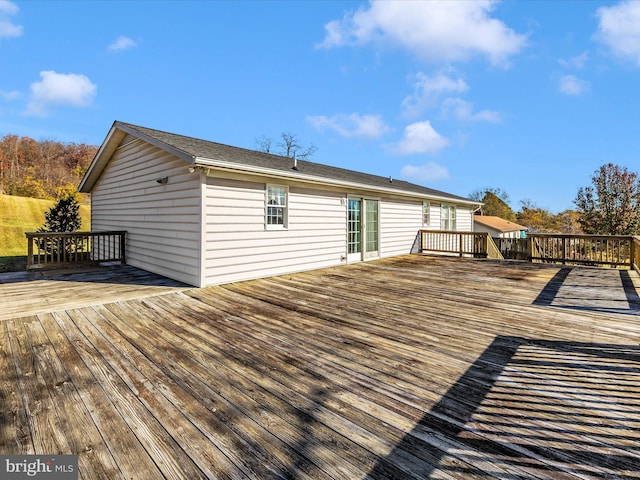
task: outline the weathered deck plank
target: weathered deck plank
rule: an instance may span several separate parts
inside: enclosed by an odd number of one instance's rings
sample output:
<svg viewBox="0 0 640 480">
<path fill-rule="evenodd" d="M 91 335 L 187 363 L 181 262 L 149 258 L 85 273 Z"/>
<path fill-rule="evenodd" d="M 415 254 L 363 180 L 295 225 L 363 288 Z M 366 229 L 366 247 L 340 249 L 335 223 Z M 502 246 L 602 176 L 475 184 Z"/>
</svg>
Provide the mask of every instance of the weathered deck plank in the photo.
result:
<svg viewBox="0 0 640 480">
<path fill-rule="evenodd" d="M 625 277 L 616 271 L 486 261 L 409 256 L 203 289 L 166 284 L 158 290 L 145 285 L 141 273 L 132 284 L 119 286 L 115 270 L 107 289 L 97 276 L 36 284 L 50 295 L 46 306 L 29 299 L 30 288 L 17 282 L 0 284 L 0 419 L 0 453 L 78 453 L 81 479 L 92 478 L 262 478 L 331 479 L 376 478 L 515 479 L 640 478 L 640 312 L 637 303 L 638 276 Z M 14 302 L 24 297 L 24 315 Z"/>
<path fill-rule="evenodd" d="M 118 266 L 87 269 L 81 271 L 65 270 L 17 272 L 0 274 L 0 320 L 92 305 L 98 303 L 113 302 L 148 296 L 186 288 L 184 284 L 128 266 Z"/>
</svg>

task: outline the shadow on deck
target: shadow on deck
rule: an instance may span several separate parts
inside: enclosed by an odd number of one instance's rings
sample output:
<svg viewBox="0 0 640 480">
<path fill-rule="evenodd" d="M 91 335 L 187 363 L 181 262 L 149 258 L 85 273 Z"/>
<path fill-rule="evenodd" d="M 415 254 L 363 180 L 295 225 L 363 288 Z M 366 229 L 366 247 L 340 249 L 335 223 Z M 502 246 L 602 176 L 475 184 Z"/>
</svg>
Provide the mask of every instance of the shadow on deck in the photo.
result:
<svg viewBox="0 0 640 480">
<path fill-rule="evenodd" d="M 640 322 L 637 307 L 637 275 L 613 270 L 411 255 L 202 289 L 159 286 L 106 284 L 104 278 L 0 284 L 0 358 L 0 453 L 78 453 L 81 478 L 155 478 L 420 479 L 623 479 L 640 478 Z"/>
<path fill-rule="evenodd" d="M 395 478 L 388 473 L 390 465 L 406 463 L 409 456 L 429 457 L 426 469 L 411 471 L 416 478 L 429 478 L 435 471 L 448 473 L 455 477 L 474 478 L 487 477 L 528 479 L 547 478 L 555 474 L 595 478 L 638 479 L 640 475 L 640 394 L 635 386 L 640 378 L 640 348 L 636 345 L 621 345 L 541 340 L 499 335 L 483 353 L 386 458 L 369 473 L 372 478 Z"/>
<path fill-rule="evenodd" d="M 532 304 L 540 306 L 550 306 L 580 310 L 636 315 L 640 314 L 640 299 L 631 275 L 635 275 L 626 270 L 611 270 L 605 271 L 594 269 L 575 267 L 564 267 L 559 270 L 540 293 Z"/>
</svg>

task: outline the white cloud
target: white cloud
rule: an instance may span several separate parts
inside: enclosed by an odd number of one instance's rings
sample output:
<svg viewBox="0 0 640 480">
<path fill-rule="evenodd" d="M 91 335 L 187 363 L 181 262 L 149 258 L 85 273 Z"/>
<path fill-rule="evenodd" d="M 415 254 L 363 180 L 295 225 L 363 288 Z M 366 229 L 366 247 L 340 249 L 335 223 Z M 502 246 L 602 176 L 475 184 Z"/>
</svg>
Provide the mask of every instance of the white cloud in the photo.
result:
<svg viewBox="0 0 640 480">
<path fill-rule="evenodd" d="M 640 67 L 640 2 L 636 1 L 624 1 L 615 5 L 606 7 L 601 7 L 596 11 L 596 15 L 599 19 L 599 23 L 595 38 L 607 45 L 615 55 L 633 61 Z"/>
<path fill-rule="evenodd" d="M 416 166 L 408 164 L 402 167 L 400 174 L 403 178 L 417 181 L 426 182 L 447 179 L 449 178 L 449 173 L 446 167 L 443 166 L 434 162 L 430 162 L 422 165 Z"/>
<path fill-rule="evenodd" d="M 19 9 L 15 4 L 7 0 L 0 0 L 0 38 L 7 37 L 18 37 L 22 35 L 23 31 L 23 27 L 10 22 L 9 17 L 17 13 Z"/>
<path fill-rule="evenodd" d="M 412 116 L 418 116 L 428 108 L 436 106 L 439 100 L 443 94 L 454 92 L 459 93 L 466 91 L 468 87 L 465 81 L 459 78 L 455 79 L 441 72 L 432 76 L 420 72 L 415 75 L 414 91 L 413 94 L 404 98 L 402 104 L 405 114 Z"/>
<path fill-rule="evenodd" d="M 125 36 L 120 36 L 108 46 L 108 51 L 118 51 L 125 50 L 133 48 L 137 46 L 136 42 L 130 38 Z"/>
<path fill-rule="evenodd" d="M 558 87 L 561 93 L 568 95 L 578 96 L 589 91 L 590 87 L 590 83 L 586 81 L 579 79 L 572 75 L 565 75 L 560 77 Z"/>
<path fill-rule="evenodd" d="M 394 153 L 405 155 L 420 153 L 435 153 L 449 145 L 449 141 L 438 133 L 431 125 L 429 121 L 418 122 L 408 125 L 405 129 L 403 137 L 398 143 L 394 145 L 392 149 Z"/>
<path fill-rule="evenodd" d="M 563 67 L 568 68 L 574 68 L 580 70 L 584 67 L 589 58 L 589 51 L 585 51 L 580 54 L 572 57 L 568 59 L 560 59 L 559 62 Z"/>
<path fill-rule="evenodd" d="M 411 0 L 377 1 L 371 0 L 368 6 L 346 14 L 341 20 L 333 20 L 325 25 L 326 35 L 319 47 L 327 48 L 375 42 L 391 43 L 405 48 L 424 60 L 452 62 L 464 61 L 476 55 L 486 56 L 493 65 L 506 64 L 511 56 L 519 52 L 526 45 L 526 37 L 515 32 L 501 21 L 490 16 L 497 1 L 491 0 L 482 0 L 473 2 L 461 1 L 415 1 Z"/>
<path fill-rule="evenodd" d="M 446 115 L 450 115 L 459 120 L 466 121 L 479 121 L 493 123 L 500 123 L 502 118 L 499 112 L 489 110 L 485 110 L 478 112 L 474 112 L 472 103 L 459 98 L 454 98 L 450 97 L 445 99 L 442 104 L 443 111 Z"/>
<path fill-rule="evenodd" d="M 2 13 L 10 15 L 16 14 L 19 10 L 19 8 L 12 2 L 8 0 L 0 0 L 0 13 Z"/>
<path fill-rule="evenodd" d="M 6 101 L 11 101 L 19 99 L 21 96 L 20 92 L 16 91 L 8 91 L 10 92 L 4 91 L 0 91 L 0 98 L 1 98 Z"/>
<path fill-rule="evenodd" d="M 61 74 L 54 71 L 40 71 L 41 81 L 32 83 L 31 86 L 31 96 L 27 108 L 26 115 L 42 116 L 46 115 L 49 107 L 56 105 L 66 105 L 84 107 L 91 105 L 96 94 L 97 86 L 91 82 L 89 78 L 81 74 Z"/>
<path fill-rule="evenodd" d="M 382 136 L 391 130 L 384 122 L 380 115 L 362 115 L 355 113 L 350 114 L 338 114 L 331 117 L 323 116 L 308 116 L 307 120 L 319 131 L 326 129 L 334 130 L 342 136 L 347 137 L 377 138 Z"/>
</svg>

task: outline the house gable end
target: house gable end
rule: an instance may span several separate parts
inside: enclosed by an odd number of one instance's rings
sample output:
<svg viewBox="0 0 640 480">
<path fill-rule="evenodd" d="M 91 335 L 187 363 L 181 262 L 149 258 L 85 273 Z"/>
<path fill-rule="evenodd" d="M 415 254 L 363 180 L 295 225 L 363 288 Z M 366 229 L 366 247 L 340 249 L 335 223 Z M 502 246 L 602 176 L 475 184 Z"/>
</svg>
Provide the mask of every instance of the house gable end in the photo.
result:
<svg viewBox="0 0 640 480">
<path fill-rule="evenodd" d="M 78 186 L 78 191 L 82 193 L 90 193 L 96 183 L 117 149 L 121 147 L 125 139 L 130 135 L 157 147 L 169 153 L 190 163 L 194 163 L 195 159 L 193 156 L 185 152 L 144 133 L 121 122 L 115 121 L 110 130 L 95 156 Z"/>
</svg>

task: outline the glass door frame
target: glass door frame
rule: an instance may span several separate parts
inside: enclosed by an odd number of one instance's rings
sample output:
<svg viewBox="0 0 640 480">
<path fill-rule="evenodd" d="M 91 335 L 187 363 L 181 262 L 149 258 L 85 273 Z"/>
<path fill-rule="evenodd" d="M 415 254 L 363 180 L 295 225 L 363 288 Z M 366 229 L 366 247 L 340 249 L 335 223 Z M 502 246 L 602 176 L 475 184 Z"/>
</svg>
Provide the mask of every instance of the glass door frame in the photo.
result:
<svg viewBox="0 0 640 480">
<path fill-rule="evenodd" d="M 381 202 L 380 198 L 355 195 L 348 195 L 347 200 L 347 263 L 379 258 L 380 244 L 380 206 Z M 358 223 L 359 232 L 352 232 L 351 228 L 354 222 L 349 219 L 350 211 L 350 201 L 356 201 L 360 204 Z M 376 217 L 373 222 L 369 222 L 367 218 L 367 206 L 372 204 L 374 201 L 377 205 Z M 375 250 L 371 250 L 367 251 L 367 237 L 370 232 L 372 227 L 375 232 Z M 349 248 L 352 244 L 351 240 L 353 235 L 359 233 L 358 243 L 358 251 L 349 254 Z"/>
</svg>

